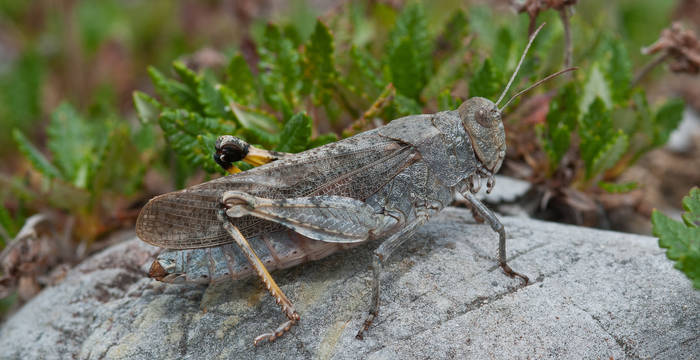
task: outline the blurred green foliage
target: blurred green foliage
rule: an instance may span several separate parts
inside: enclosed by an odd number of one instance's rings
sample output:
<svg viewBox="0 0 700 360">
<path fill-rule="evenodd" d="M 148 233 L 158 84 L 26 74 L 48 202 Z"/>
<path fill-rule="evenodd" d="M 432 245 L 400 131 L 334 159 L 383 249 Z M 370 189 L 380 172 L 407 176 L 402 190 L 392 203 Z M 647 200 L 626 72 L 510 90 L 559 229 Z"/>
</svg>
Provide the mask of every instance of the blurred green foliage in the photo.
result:
<svg viewBox="0 0 700 360">
<path fill-rule="evenodd" d="M 578 61 L 588 63 L 572 82 L 558 92 L 552 101 L 545 123 L 538 125 L 538 135 L 549 160 L 548 168 L 549 174 L 555 173 L 561 165 L 562 157 L 569 151 L 572 135 L 577 134 L 580 140 L 579 149 L 584 165 L 583 171 L 578 178 L 577 186 L 584 189 L 596 184 L 605 190 L 615 192 L 634 189 L 633 184 L 620 187 L 603 180 L 607 171 L 612 171 L 612 175 L 606 178 L 614 178 L 643 154 L 666 143 L 670 134 L 681 122 L 684 105 L 680 99 L 670 99 L 654 112 L 648 104 L 642 87 L 631 87 L 632 73 L 632 63 L 622 39 L 615 37 L 607 37 L 600 41 L 589 58 Z"/>
<path fill-rule="evenodd" d="M 76 235 L 83 240 L 92 240 L 100 231 L 100 216 L 108 205 L 109 195 L 123 197 L 133 196 L 139 189 L 148 165 L 150 149 L 153 145 L 149 127 L 142 127 L 138 130 L 130 128 L 127 124 L 110 117 L 96 121 L 89 121 L 76 111 L 74 107 L 67 103 L 63 103 L 51 113 L 51 120 L 47 129 L 47 146 L 51 159 L 47 158 L 18 128 L 13 129 L 12 135 L 20 151 L 38 173 L 40 187 L 21 186 L 21 191 L 14 192 L 20 199 L 27 202 L 38 202 L 77 215 Z M 9 235 L 14 235 L 20 225 L 15 223 L 6 211 L 0 214 L 0 222 Z"/>
<path fill-rule="evenodd" d="M 381 2 L 350 2 L 321 14 L 301 1 L 294 1 L 290 11 L 273 22 L 251 20 L 242 28 L 216 8 L 226 2 L 178 3 L 162 0 L 119 2 L 115 0 L 67 2 L 7 0 L 0 4 L 0 15 L 4 28 L 19 38 L 0 68 L 0 125 L 9 130 L 0 134 L 0 157 L 19 150 L 36 171 L 39 181 L 21 171 L 1 178 L 0 201 L 14 205 L 0 213 L 0 223 L 9 236 L 15 233 L 26 215 L 51 205 L 91 219 L 84 236 L 95 235 L 99 216 L 110 206 L 111 196 L 141 195 L 143 178 L 148 166 L 169 171 L 167 178 L 179 188 L 201 168 L 212 174 L 221 171 L 211 158 L 214 140 L 221 134 L 233 134 L 265 148 L 296 152 L 337 140 L 336 134 L 351 135 L 373 121 L 386 122 L 405 115 L 454 109 L 469 96 L 497 98 L 514 69 L 527 40 L 528 16 L 494 11 L 490 6 L 459 4 L 451 1 L 409 2 L 400 10 Z M 654 41 L 663 27 L 669 25 L 673 3 L 648 0 L 611 2 L 594 0 L 581 2 L 571 20 L 575 63 L 581 69 L 573 75 L 547 83 L 537 92 L 554 92 L 546 119 L 537 126 L 539 145 L 546 155 L 548 176 L 554 176 L 571 146 L 578 146 L 582 163 L 576 186 L 587 190 L 596 185 L 611 192 L 627 191 L 636 185 L 613 183 L 617 175 L 646 152 L 665 143 L 678 122 L 683 104 L 676 100 L 650 105 L 643 89 L 627 87 L 633 73 L 645 60 L 636 50 Z M 517 89 L 562 68 L 564 33 L 557 13 L 547 10 L 537 20 L 547 22 L 526 59 L 512 89 Z M 193 66 L 184 55 L 208 45 L 223 51 L 224 66 Z M 141 122 L 131 121 L 130 97 Z M 517 110 L 518 100 L 505 113 Z"/>
</svg>

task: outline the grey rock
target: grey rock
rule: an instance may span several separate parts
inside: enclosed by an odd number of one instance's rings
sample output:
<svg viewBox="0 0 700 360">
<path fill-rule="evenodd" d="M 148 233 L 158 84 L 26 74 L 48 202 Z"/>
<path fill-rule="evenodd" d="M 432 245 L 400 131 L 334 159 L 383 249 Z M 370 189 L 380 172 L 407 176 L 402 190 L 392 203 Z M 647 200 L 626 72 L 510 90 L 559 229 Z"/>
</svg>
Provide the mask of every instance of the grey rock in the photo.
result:
<svg viewBox="0 0 700 360">
<path fill-rule="evenodd" d="M 694 291 L 689 281 L 671 265 L 654 238 L 574 227 L 521 218 L 503 217 L 509 237 L 510 266 L 530 276 L 533 282 L 525 287 L 502 273 L 495 260 L 497 237 L 486 225 L 474 224 L 467 210 L 449 208 L 424 227 L 388 263 L 382 282 L 380 316 L 361 341 L 354 338 L 369 305 L 369 255 L 376 244 L 355 248 L 331 257 L 272 274 L 301 314 L 301 323 L 280 339 L 253 348 L 253 337 L 275 328 L 284 317 L 256 280 L 221 283 L 209 286 L 163 284 L 147 278 L 144 270 L 157 250 L 134 239 L 106 250 L 72 270 L 61 284 L 44 290 L 0 327 L 0 359 L 57 358 L 100 359 L 206 358 L 211 359 L 296 358 L 340 359 L 509 358 L 690 359 L 700 355 L 700 292 Z"/>
</svg>

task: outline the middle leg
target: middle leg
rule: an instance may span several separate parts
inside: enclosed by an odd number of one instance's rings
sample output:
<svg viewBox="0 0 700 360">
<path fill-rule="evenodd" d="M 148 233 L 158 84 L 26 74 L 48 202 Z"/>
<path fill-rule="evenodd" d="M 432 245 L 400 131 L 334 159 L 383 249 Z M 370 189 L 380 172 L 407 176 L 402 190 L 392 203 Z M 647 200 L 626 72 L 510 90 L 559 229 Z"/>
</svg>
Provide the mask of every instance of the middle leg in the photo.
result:
<svg viewBox="0 0 700 360">
<path fill-rule="evenodd" d="M 422 224 L 427 220 L 427 216 L 419 216 L 419 217 L 385 240 L 375 251 L 372 257 L 371 267 L 373 276 L 371 286 L 372 295 L 371 300 L 371 305 L 368 313 L 362 326 L 357 333 L 356 338 L 362 341 L 364 332 L 368 330 L 374 320 L 378 316 L 380 297 L 380 277 L 383 270 L 383 266 L 397 248 L 398 248 L 414 233 L 416 228 Z"/>
</svg>

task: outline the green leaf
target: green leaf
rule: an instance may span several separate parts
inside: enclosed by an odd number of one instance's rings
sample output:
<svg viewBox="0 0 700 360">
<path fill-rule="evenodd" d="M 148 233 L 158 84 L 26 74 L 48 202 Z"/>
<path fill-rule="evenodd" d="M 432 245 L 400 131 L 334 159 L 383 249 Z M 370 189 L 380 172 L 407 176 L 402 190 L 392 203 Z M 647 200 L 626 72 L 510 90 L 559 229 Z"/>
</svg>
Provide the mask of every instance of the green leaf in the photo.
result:
<svg viewBox="0 0 700 360">
<path fill-rule="evenodd" d="M 696 187 L 690 191 L 688 196 L 684 197 L 682 202 L 685 212 L 682 217 L 686 225 L 690 227 L 700 227 L 700 188 Z"/>
<path fill-rule="evenodd" d="M 312 120 L 306 113 L 299 113 L 294 115 L 291 119 L 287 121 L 279 137 L 279 143 L 276 148 L 276 151 L 292 153 L 296 153 L 306 149 L 311 136 Z"/>
<path fill-rule="evenodd" d="M 356 76 L 349 76 L 349 80 L 354 81 L 357 87 L 366 88 L 372 92 L 368 97 L 376 97 L 376 95 L 380 93 L 385 86 L 385 84 L 380 75 L 380 66 L 377 60 L 373 57 L 365 50 L 357 47 L 353 45 L 350 51 L 350 61 L 351 59 L 355 71 L 350 75 L 358 75 Z"/>
<path fill-rule="evenodd" d="M 184 84 L 166 77 L 154 67 L 149 67 L 148 72 L 156 90 L 162 97 L 172 102 L 178 106 L 193 111 L 201 111 L 201 107 L 197 99 L 196 88 L 192 89 Z"/>
<path fill-rule="evenodd" d="M 302 77 L 300 56 L 290 39 L 283 36 L 278 27 L 269 23 L 264 34 L 264 39 L 258 47 L 258 53 L 260 57 L 258 64 L 260 80 L 265 100 L 275 109 L 282 112 L 285 119 L 291 117 L 294 107 L 298 100 L 298 94 L 301 89 Z"/>
<path fill-rule="evenodd" d="M 327 103 L 331 96 L 330 91 L 333 87 L 336 80 L 337 73 L 335 68 L 334 47 L 334 42 L 332 34 L 326 25 L 318 19 L 314 31 L 312 34 L 306 49 L 306 56 L 307 80 L 310 81 L 314 89 L 314 96 L 317 103 Z"/>
<path fill-rule="evenodd" d="M 207 118 L 195 113 L 180 109 L 178 110 L 167 110 L 163 112 L 159 118 L 159 123 L 170 145 L 179 157 L 195 168 L 200 167 L 211 173 L 215 173 L 220 171 L 220 167 L 214 162 L 211 155 L 213 147 L 205 147 L 206 144 L 199 137 L 214 136 L 218 136 L 222 134 L 233 134 L 235 130 L 232 124 L 222 119 Z"/>
<path fill-rule="evenodd" d="M 232 57 L 226 69 L 227 80 L 226 84 L 231 89 L 235 95 L 235 99 L 239 104 L 248 105 L 254 103 L 257 95 L 255 80 L 249 66 L 241 54 Z"/>
<path fill-rule="evenodd" d="M 54 162 L 64 176 L 66 181 L 70 181 L 79 188 L 85 188 L 88 184 L 87 173 L 89 168 L 93 163 L 97 143 L 103 139 L 105 135 L 98 126 L 96 122 L 88 123 L 69 103 L 62 103 L 51 113 L 51 121 L 47 129 L 48 138 L 47 145 L 54 158 Z"/>
<path fill-rule="evenodd" d="M 571 82 L 550 102 L 545 124 L 542 125 L 540 140 L 547 155 L 549 160 L 550 172 L 556 170 L 562 158 L 569 148 L 570 144 L 571 133 L 575 130 L 576 124 L 579 114 L 578 102 L 579 98 L 576 85 L 575 83 Z"/>
<path fill-rule="evenodd" d="M 668 249 L 666 254 L 669 259 L 676 262 L 674 267 L 684 273 L 692 281 L 693 287 L 700 290 L 700 228 L 692 222 L 685 221 L 688 219 L 696 219 L 700 218 L 700 189 L 696 188 L 692 188 L 688 196 L 684 197 L 683 204 L 686 212 L 683 216 L 685 223 L 679 222 L 668 217 L 656 210 L 652 211 L 652 233 L 659 238 L 659 246 Z"/>
<path fill-rule="evenodd" d="M 13 137 L 18 146 L 19 150 L 32 165 L 35 169 L 48 178 L 57 178 L 61 179 L 63 178 L 59 170 L 51 164 L 37 148 L 33 146 L 29 140 L 25 137 L 21 131 L 17 129 L 13 129 L 12 134 Z"/>
<path fill-rule="evenodd" d="M 403 116 L 422 113 L 422 109 L 419 103 L 413 99 L 402 95 L 397 93 L 394 97 L 393 101 L 395 106 L 396 111 L 397 111 L 399 116 Z"/>
<path fill-rule="evenodd" d="M 19 225 L 15 221 L 7 208 L 0 203 L 0 226 L 4 229 L 10 240 L 15 237 L 19 229 Z M 0 236 L 0 251 L 6 245 L 2 236 Z"/>
<path fill-rule="evenodd" d="M 629 85 L 632 78 L 632 64 L 625 46 L 621 40 L 617 39 L 610 39 L 608 43 L 610 57 L 607 63 L 605 74 L 608 81 L 611 92 L 612 101 L 617 104 L 623 104 L 629 99 L 630 93 Z"/>
<path fill-rule="evenodd" d="M 197 90 L 199 102 L 203 106 L 204 114 L 210 117 L 214 117 L 227 118 L 232 116 L 228 108 L 226 101 L 219 90 L 221 86 L 220 84 L 215 84 L 215 79 L 211 76 L 203 76 L 199 81 Z"/>
<path fill-rule="evenodd" d="M 408 5 L 402 10 L 397 19 L 395 26 L 390 35 L 388 53 L 391 54 L 396 49 L 408 38 L 411 42 L 411 46 L 419 60 L 418 67 L 428 71 L 432 52 L 432 45 L 429 36 L 427 24 L 427 20 L 423 6 L 416 2 Z"/>
<path fill-rule="evenodd" d="M 663 146 L 668 140 L 672 131 L 676 129 L 682 120 L 683 112 L 685 106 L 683 101 L 679 99 L 672 99 L 667 102 L 659 109 L 654 117 L 653 124 L 653 135 L 652 142 L 653 146 Z"/>
<path fill-rule="evenodd" d="M 2 128 L 8 130 L 16 127 L 22 131 L 29 131 L 41 119 L 42 107 L 42 97 L 44 66 L 44 56 L 37 53 L 32 50 L 24 50 L 13 62 L 6 58 L 3 62 L 0 72 L 0 123 Z M 3 130 L 0 134 L 0 154 L 6 154 L 12 145 L 11 133 Z"/>
<path fill-rule="evenodd" d="M 584 85 L 582 98 L 580 104 L 581 113 L 585 113 L 589 108 L 596 98 L 599 98 L 607 108 L 611 108 L 612 104 L 611 91 L 605 77 L 600 69 L 600 65 L 596 63 L 592 67 L 590 72 L 589 72 L 587 80 Z"/>
<path fill-rule="evenodd" d="M 460 104 L 458 100 L 452 96 L 449 89 L 445 89 L 439 94 L 438 99 L 438 106 L 439 110 L 443 111 L 450 110 L 456 110 Z"/>
<path fill-rule="evenodd" d="M 172 65 L 175 72 L 180 78 L 181 81 L 192 91 L 196 91 L 200 78 L 197 74 L 186 66 L 183 62 L 179 61 L 175 61 Z"/>
<path fill-rule="evenodd" d="M 325 145 L 337 141 L 338 139 L 337 135 L 333 133 L 326 133 L 328 134 L 323 134 L 318 136 L 314 139 L 309 142 L 308 147 L 309 149 Z"/>
<path fill-rule="evenodd" d="M 90 2 L 92 1 L 78 3 L 74 12 L 75 16 L 70 20 L 77 24 L 78 28 L 77 34 L 81 36 L 82 43 L 83 47 L 91 53 L 94 53 L 113 30 L 118 19 L 121 15 L 119 11 L 123 9 L 117 1 L 106 1 Z"/>
<path fill-rule="evenodd" d="M 142 92 L 138 91 L 134 91 L 132 96 L 134 105 L 136 109 L 138 116 L 142 123 L 147 124 L 157 121 L 159 115 L 163 107 L 154 99 L 148 95 Z"/>
<path fill-rule="evenodd" d="M 514 44 L 514 40 L 509 28 L 504 26 L 500 28 L 497 34 L 497 40 L 494 46 L 493 51 L 491 57 L 494 66 L 498 69 L 504 70 L 508 67 L 510 58 L 512 53 L 512 49 Z"/>
<path fill-rule="evenodd" d="M 417 3 L 412 3 L 405 7 L 398 17 L 396 24 L 390 35 L 387 52 L 390 77 L 396 88 L 397 92 L 418 101 L 420 93 L 427 81 L 432 68 L 432 45 L 428 36 L 427 21 L 423 7 Z"/>
<path fill-rule="evenodd" d="M 419 96 L 421 91 L 425 85 L 425 81 L 424 70 L 420 67 L 415 49 L 411 43 L 411 39 L 405 38 L 390 56 L 389 63 L 391 74 L 391 79 L 398 93 L 415 100 L 419 100 Z"/>
<path fill-rule="evenodd" d="M 631 191 L 638 188 L 638 183 L 633 181 L 619 184 L 618 183 L 614 183 L 603 181 L 598 182 L 598 186 L 602 189 L 610 193 L 623 193 Z"/>
<path fill-rule="evenodd" d="M 441 47 L 445 47 L 448 50 L 453 50 L 462 47 L 462 42 L 468 33 L 468 21 L 463 9 L 459 9 L 451 15 L 438 39 L 438 43 Z"/>
<path fill-rule="evenodd" d="M 253 129 L 273 134 L 279 133 L 278 123 L 274 117 L 260 110 L 256 110 L 240 106 L 230 101 L 229 105 L 236 118 L 242 127 L 248 129 Z"/>
<path fill-rule="evenodd" d="M 587 112 L 579 122 L 580 129 L 579 134 L 581 141 L 580 146 L 581 156 L 584 161 L 586 168 L 586 179 L 589 179 L 613 166 L 621 157 L 625 152 L 629 145 L 629 140 L 626 134 L 620 130 L 614 129 L 610 115 L 603 102 L 600 98 L 596 98 L 589 108 Z"/>
<path fill-rule="evenodd" d="M 502 75 L 493 65 L 490 59 L 485 59 L 481 67 L 473 76 L 469 82 L 469 96 L 474 97 L 478 96 L 493 100 L 498 96 L 502 89 Z"/>
</svg>

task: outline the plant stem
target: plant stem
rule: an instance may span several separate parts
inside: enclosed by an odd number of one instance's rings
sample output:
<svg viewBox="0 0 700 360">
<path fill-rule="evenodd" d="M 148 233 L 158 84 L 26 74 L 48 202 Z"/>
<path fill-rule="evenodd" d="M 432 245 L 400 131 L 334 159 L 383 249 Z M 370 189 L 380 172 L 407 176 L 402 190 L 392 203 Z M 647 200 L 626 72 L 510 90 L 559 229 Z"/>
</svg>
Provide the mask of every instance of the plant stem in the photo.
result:
<svg viewBox="0 0 700 360">
<path fill-rule="evenodd" d="M 636 86 L 641 80 L 645 76 L 658 65 L 665 61 L 669 56 L 669 52 L 665 51 L 660 54 L 653 59 L 641 68 L 634 77 L 630 84 L 630 88 Z"/>
<path fill-rule="evenodd" d="M 568 9 L 565 5 L 559 12 L 564 29 L 565 41 L 565 68 L 571 68 L 573 60 L 572 58 L 573 50 L 573 45 L 571 39 L 571 35 Z"/>
</svg>

